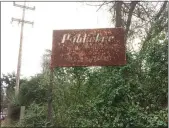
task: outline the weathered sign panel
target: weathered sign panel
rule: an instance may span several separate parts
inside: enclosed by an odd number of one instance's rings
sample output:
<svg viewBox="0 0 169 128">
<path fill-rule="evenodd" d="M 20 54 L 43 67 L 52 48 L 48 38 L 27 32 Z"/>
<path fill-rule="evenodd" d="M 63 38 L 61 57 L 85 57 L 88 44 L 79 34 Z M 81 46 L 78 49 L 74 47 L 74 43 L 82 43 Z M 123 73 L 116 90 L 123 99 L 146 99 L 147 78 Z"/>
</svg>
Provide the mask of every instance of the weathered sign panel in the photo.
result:
<svg viewBox="0 0 169 128">
<path fill-rule="evenodd" d="M 52 55 L 51 58 L 51 67 L 62 67 L 81 66 L 106 66 L 125 65 L 126 63 L 125 43 L 124 40 L 124 29 L 122 28 L 110 28 L 102 29 L 104 28 L 100 29 L 85 29 L 65 30 L 54 30 L 53 33 Z"/>
</svg>

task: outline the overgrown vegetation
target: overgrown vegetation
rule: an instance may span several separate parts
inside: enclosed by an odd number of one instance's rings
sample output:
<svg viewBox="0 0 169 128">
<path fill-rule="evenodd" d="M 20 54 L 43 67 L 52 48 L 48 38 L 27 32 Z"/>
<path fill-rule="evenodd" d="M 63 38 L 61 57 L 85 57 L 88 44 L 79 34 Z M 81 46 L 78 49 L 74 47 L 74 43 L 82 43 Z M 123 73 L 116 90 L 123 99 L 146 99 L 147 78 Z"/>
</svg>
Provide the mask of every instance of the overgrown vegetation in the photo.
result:
<svg viewBox="0 0 169 128">
<path fill-rule="evenodd" d="M 82 67 L 60 68 L 55 68 L 54 72 L 53 89 L 52 88 L 53 99 L 52 103 L 53 109 L 52 122 L 47 121 L 47 99 L 49 95 L 48 89 L 50 85 L 49 71 L 50 51 L 46 51 L 43 60 L 44 60 L 42 65 L 43 71 L 42 73 L 33 77 L 29 80 L 26 80 L 21 83 L 20 96 L 18 103 L 20 105 L 26 105 L 26 111 L 24 121 L 18 126 L 33 127 L 45 127 L 49 126 L 70 127 L 101 127 L 124 128 L 168 128 L 168 104 L 167 106 L 168 94 L 168 40 L 166 34 L 165 27 L 159 30 L 158 27 L 162 27 L 162 23 L 168 22 L 168 17 L 159 18 L 167 12 L 166 7 L 163 10 L 164 2 L 158 12 L 151 12 L 156 20 L 150 23 L 150 28 L 146 38 L 142 38 L 142 46 L 140 51 L 138 52 L 127 51 L 127 65 L 123 66 L 109 67 Z M 8 84 L 8 88 L 13 88 L 14 83 L 12 84 Z M 6 83 L 13 80 L 6 81 L 3 79 Z M 148 3 L 145 7 L 149 7 Z M 149 34 L 153 34 L 150 37 Z M 10 76 L 6 76 L 5 78 Z M 10 89 L 11 93 L 12 89 Z"/>
</svg>

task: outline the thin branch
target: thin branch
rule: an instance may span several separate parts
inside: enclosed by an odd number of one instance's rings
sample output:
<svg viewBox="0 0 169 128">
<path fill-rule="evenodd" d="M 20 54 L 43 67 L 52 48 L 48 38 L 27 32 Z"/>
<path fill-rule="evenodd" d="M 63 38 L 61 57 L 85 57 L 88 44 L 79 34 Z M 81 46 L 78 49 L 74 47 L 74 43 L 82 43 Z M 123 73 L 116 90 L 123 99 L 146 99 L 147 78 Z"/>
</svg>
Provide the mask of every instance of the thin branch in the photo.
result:
<svg viewBox="0 0 169 128">
<path fill-rule="evenodd" d="M 161 14 L 164 10 L 166 8 L 167 4 L 168 1 L 164 1 L 163 5 L 162 6 L 159 11 L 155 17 L 155 20 L 159 18 Z"/>
<path fill-rule="evenodd" d="M 126 27 L 126 38 L 128 33 L 130 26 L 131 22 L 132 14 L 134 10 L 136 5 L 137 5 L 138 1 L 135 1 L 131 2 L 128 16 Z"/>
<path fill-rule="evenodd" d="M 128 9 L 129 9 L 128 5 L 126 4 L 128 3 L 123 3 L 124 6 Z"/>
<path fill-rule="evenodd" d="M 156 31 L 156 35 L 160 33 L 168 24 L 167 22 L 163 27 L 162 24 L 163 23 L 161 23 L 164 17 L 160 19 L 159 18 L 165 9 L 166 5 L 167 5 L 167 1 L 165 1 L 161 7 L 159 12 L 156 14 L 155 19 L 154 18 L 155 23 L 153 23 L 150 29 L 148 34 L 147 35 L 147 36 L 144 41 L 142 45 L 140 53 L 141 52 L 142 53 L 144 49 L 146 46 L 145 47 L 146 44 L 145 43 L 150 40 L 153 35 L 153 31 L 152 33 L 154 27 L 155 27 L 157 23 L 159 27 L 159 28 L 157 32 Z M 159 19 L 158 21 L 156 20 Z"/>
<path fill-rule="evenodd" d="M 157 26 L 159 27 L 155 34 L 153 34 L 152 30 L 155 25 L 153 25 L 153 28 L 152 26 L 147 36 L 142 45 L 140 53 L 142 53 L 146 46 L 146 42 L 148 41 L 153 37 L 157 35 L 162 31 L 168 26 L 168 22 L 166 23 L 162 26 L 163 25 Z M 162 21 L 159 21 L 160 25 Z"/>
<path fill-rule="evenodd" d="M 101 4 L 95 5 L 93 5 L 86 3 L 86 5 L 91 6 L 100 6 L 104 3 Z"/>
<path fill-rule="evenodd" d="M 114 3 L 111 7 L 110 9 L 109 7 L 109 12 L 111 12 L 115 5 L 115 2 L 112 3 Z"/>
<path fill-rule="evenodd" d="M 137 17 L 138 18 L 139 18 L 144 21 L 146 21 L 145 18 L 142 17 L 135 12 L 133 10 L 133 15 Z M 127 14 L 128 13 L 130 12 L 128 11 L 127 11 L 124 9 L 123 8 L 123 12 Z M 128 9 L 129 9 L 129 8 L 128 7 Z M 151 21 L 151 20 L 150 19 L 150 21 Z"/>
<path fill-rule="evenodd" d="M 100 10 L 102 6 L 109 4 L 111 2 L 103 2 L 100 6 L 96 11 L 96 12 Z"/>
<path fill-rule="evenodd" d="M 96 12 L 100 10 L 100 9 L 105 3 L 104 1 L 102 5 L 100 5 L 100 6 L 96 11 Z"/>
<path fill-rule="evenodd" d="M 139 7 L 140 5 L 148 17 L 150 17 L 149 13 L 148 13 L 142 4 L 138 3 Z"/>
</svg>

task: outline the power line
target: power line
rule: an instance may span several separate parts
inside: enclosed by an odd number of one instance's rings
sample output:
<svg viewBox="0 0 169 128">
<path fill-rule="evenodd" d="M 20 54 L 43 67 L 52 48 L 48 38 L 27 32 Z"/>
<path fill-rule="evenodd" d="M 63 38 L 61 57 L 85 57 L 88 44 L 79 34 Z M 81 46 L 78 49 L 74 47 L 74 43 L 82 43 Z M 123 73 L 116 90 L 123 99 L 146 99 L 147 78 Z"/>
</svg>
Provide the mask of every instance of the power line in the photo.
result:
<svg viewBox="0 0 169 128">
<path fill-rule="evenodd" d="M 24 24 L 26 23 L 28 24 L 32 24 L 33 26 L 34 22 L 24 20 L 25 18 L 25 11 L 26 9 L 31 10 L 35 10 L 35 5 L 34 7 L 30 7 L 26 6 L 26 0 L 24 1 L 24 5 L 20 5 L 15 3 L 16 2 L 13 2 L 13 6 L 19 7 L 22 8 L 22 19 L 14 18 L 12 16 L 11 22 L 15 21 L 19 23 L 20 24 L 21 22 L 21 26 L 20 39 L 20 43 L 19 50 L 18 61 L 17 68 L 16 81 L 15 94 L 17 97 L 19 93 L 19 89 L 20 75 L 21 67 L 22 53 L 23 37 Z"/>
</svg>

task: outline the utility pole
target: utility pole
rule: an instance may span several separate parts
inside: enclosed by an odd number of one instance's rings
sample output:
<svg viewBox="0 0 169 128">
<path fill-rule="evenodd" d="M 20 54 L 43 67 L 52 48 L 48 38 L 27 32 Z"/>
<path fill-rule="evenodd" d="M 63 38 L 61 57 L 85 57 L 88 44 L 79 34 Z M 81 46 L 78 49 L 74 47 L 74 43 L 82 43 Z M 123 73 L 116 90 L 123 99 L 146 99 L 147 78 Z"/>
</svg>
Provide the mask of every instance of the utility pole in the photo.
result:
<svg viewBox="0 0 169 128">
<path fill-rule="evenodd" d="M 34 25 L 32 24 L 35 22 L 27 21 L 23 20 L 25 19 L 25 11 L 26 9 L 31 10 L 35 10 L 35 5 L 34 7 L 30 7 L 26 6 L 26 0 L 24 2 L 24 5 L 20 5 L 15 3 L 16 2 L 13 2 L 13 6 L 19 7 L 23 9 L 22 12 L 23 10 L 22 15 L 22 19 L 13 18 L 10 20 L 12 20 L 11 22 L 15 21 L 19 23 L 19 24 L 21 23 L 20 39 L 19 53 L 18 58 L 17 72 L 16 77 L 16 83 L 15 92 L 15 96 L 18 96 L 19 92 L 20 77 L 21 66 L 22 52 L 23 37 L 23 33 L 24 25 L 25 23 L 30 24 Z"/>
</svg>

